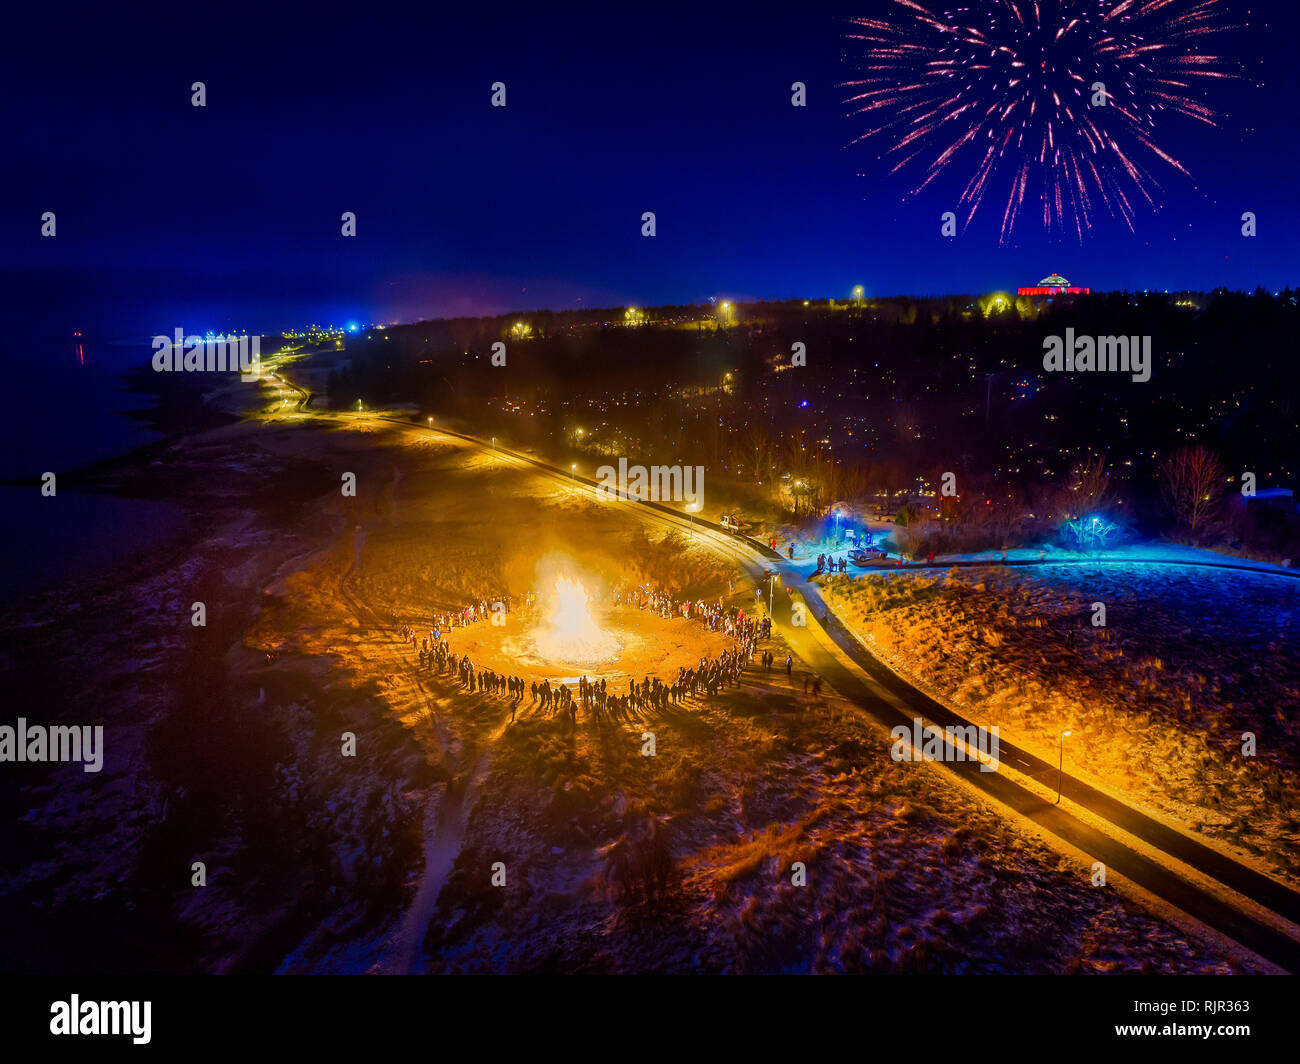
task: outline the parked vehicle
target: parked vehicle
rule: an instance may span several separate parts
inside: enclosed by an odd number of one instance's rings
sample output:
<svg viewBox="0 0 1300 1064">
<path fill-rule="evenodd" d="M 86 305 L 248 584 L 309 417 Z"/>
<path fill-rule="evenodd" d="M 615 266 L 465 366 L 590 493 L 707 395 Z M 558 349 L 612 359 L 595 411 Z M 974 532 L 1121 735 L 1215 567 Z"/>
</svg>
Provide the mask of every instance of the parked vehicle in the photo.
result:
<svg viewBox="0 0 1300 1064">
<path fill-rule="evenodd" d="M 850 552 L 848 556 L 850 562 L 860 567 L 865 567 L 873 562 L 879 562 L 888 558 L 887 552 L 874 547 L 869 549 L 858 549 Z"/>
</svg>

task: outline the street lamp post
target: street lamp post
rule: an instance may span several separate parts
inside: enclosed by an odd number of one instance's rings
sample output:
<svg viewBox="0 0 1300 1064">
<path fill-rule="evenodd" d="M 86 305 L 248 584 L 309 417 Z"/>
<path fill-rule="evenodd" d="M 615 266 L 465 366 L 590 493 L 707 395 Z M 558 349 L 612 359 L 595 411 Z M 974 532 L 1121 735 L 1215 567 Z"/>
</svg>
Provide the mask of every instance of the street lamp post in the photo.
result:
<svg viewBox="0 0 1300 1064">
<path fill-rule="evenodd" d="M 572 479 L 576 482 L 576 463 L 571 464 L 571 475 Z"/>
<path fill-rule="evenodd" d="M 1061 797 L 1062 769 L 1063 769 L 1063 751 L 1064 739 L 1072 734 L 1072 731 L 1066 730 L 1061 735 L 1059 741 L 1058 776 L 1058 791 L 1055 804 L 1059 804 Z"/>
</svg>

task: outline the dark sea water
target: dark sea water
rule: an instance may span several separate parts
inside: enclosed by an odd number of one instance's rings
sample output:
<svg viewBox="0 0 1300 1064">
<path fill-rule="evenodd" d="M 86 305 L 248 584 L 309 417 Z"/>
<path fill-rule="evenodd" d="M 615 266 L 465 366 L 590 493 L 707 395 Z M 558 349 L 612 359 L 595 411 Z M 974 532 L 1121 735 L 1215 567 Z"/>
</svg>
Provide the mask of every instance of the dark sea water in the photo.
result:
<svg viewBox="0 0 1300 1064">
<path fill-rule="evenodd" d="M 39 478 L 47 471 L 60 475 L 127 452 L 161 437 L 126 412 L 150 409 L 151 398 L 125 392 L 124 374 L 148 357 L 148 346 L 82 338 L 79 351 L 77 338 L 11 334 L 0 341 L 7 388 L 0 418 L 0 480 Z M 0 487 L 0 540 L 5 544 L 4 563 L 0 567 L 0 601 L 10 602 L 31 592 L 81 577 L 121 562 L 139 552 L 155 549 L 186 525 L 185 513 L 167 504 L 80 493 L 59 486 L 55 497 L 43 497 L 38 484 Z"/>
<path fill-rule="evenodd" d="M 127 393 L 124 374 L 147 360 L 149 349 L 145 344 L 113 343 L 48 335 L 24 340 L 16 337 L 0 339 L 5 381 L 5 401 L 0 426 L 0 480 L 38 476 L 47 471 L 68 471 L 121 454 L 160 437 L 138 421 L 124 415 L 130 411 L 148 411 L 153 404 L 152 397 Z"/>
</svg>

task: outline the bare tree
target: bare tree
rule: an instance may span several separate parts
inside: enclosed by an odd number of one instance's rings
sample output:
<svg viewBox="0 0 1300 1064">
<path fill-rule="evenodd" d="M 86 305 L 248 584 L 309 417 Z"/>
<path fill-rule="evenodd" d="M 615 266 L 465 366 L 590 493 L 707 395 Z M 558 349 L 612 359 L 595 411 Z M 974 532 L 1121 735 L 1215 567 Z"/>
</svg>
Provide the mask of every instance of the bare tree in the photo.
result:
<svg viewBox="0 0 1300 1064">
<path fill-rule="evenodd" d="M 1160 462 L 1162 492 L 1178 520 L 1195 532 L 1216 514 L 1225 489 L 1225 472 L 1217 456 L 1204 446 L 1188 446 L 1174 451 Z"/>
<path fill-rule="evenodd" d="M 788 435 L 785 450 L 786 466 L 793 476 L 803 478 L 811 475 L 817 447 L 809 441 L 808 433 L 803 429 L 797 429 Z"/>
<path fill-rule="evenodd" d="M 924 541 L 934 530 L 934 522 L 919 510 L 906 504 L 899 508 L 895 521 L 895 527 L 891 535 L 901 554 L 915 560 Z"/>
<path fill-rule="evenodd" d="M 753 472 L 754 480 L 767 482 L 771 479 L 772 471 L 775 461 L 776 450 L 775 445 L 767 429 L 756 422 L 750 426 L 745 434 L 740 450 Z"/>
<path fill-rule="evenodd" d="M 1090 455 L 1073 463 L 1062 484 L 1056 505 L 1060 517 L 1075 519 L 1101 507 L 1110 491 L 1110 482 L 1104 456 Z"/>
</svg>

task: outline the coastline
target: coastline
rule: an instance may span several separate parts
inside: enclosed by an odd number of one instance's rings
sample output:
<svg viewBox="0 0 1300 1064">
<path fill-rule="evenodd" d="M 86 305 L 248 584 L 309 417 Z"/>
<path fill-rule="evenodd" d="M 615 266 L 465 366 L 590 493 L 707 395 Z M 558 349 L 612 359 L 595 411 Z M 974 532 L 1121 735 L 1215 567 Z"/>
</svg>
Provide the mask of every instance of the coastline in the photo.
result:
<svg viewBox="0 0 1300 1064">
<path fill-rule="evenodd" d="M 182 440 L 222 426 L 238 424 L 240 416 L 204 401 L 213 389 L 182 375 L 154 375 L 147 363 L 124 370 L 117 378 L 122 386 L 115 392 L 153 399 L 149 407 L 112 412 L 158 437 L 67 470 L 56 470 L 56 495 L 43 496 L 41 475 L 0 479 L 1 522 L 6 541 L 25 564 L 9 568 L 0 584 L 0 605 L 6 612 L 23 610 L 35 596 L 117 573 L 147 552 L 165 551 L 187 539 L 196 515 L 169 501 L 173 494 L 166 484 L 144 474 Z"/>
</svg>

